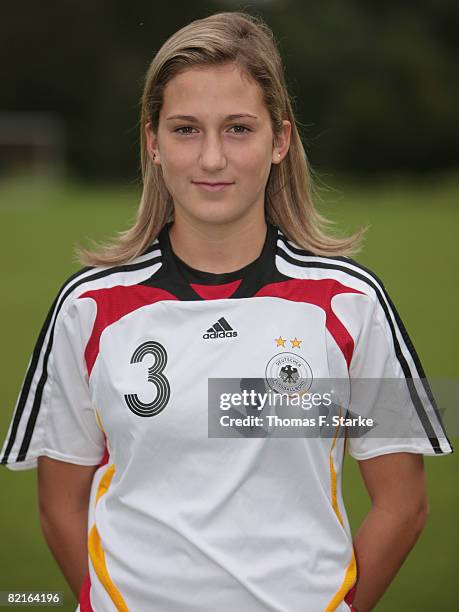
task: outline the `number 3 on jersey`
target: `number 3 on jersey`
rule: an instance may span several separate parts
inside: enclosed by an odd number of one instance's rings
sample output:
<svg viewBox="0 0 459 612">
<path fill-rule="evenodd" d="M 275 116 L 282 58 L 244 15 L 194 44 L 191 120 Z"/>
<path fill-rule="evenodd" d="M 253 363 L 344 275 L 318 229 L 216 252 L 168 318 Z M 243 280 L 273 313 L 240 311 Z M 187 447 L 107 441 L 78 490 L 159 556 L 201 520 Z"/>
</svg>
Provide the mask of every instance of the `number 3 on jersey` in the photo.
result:
<svg viewBox="0 0 459 612">
<path fill-rule="evenodd" d="M 125 394 L 124 398 L 129 409 L 135 414 L 142 417 L 146 417 L 155 416 L 163 410 L 169 401 L 170 395 L 170 387 L 169 382 L 162 372 L 167 364 L 167 354 L 165 348 L 159 343 L 155 341 L 148 341 L 141 344 L 134 352 L 131 358 L 130 364 L 141 362 L 146 355 L 150 354 L 154 356 L 154 361 L 153 365 L 148 367 L 148 381 L 154 385 L 156 389 L 156 397 L 152 402 L 146 403 L 142 402 L 136 394 Z"/>
</svg>

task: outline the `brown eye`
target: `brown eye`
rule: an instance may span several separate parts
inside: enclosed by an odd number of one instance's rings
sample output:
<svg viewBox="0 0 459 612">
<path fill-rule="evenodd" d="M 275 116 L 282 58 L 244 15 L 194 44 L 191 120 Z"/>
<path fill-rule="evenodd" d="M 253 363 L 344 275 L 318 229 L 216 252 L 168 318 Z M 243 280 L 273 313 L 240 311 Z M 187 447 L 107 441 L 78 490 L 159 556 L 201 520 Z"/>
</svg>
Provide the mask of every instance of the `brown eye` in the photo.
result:
<svg viewBox="0 0 459 612">
<path fill-rule="evenodd" d="M 192 132 L 182 132 L 179 130 L 190 130 L 195 129 L 191 126 L 184 126 L 175 129 L 174 132 L 184 135 L 192 134 L 190 133 Z"/>
<path fill-rule="evenodd" d="M 241 125 L 235 125 L 234 127 L 233 125 L 231 129 L 236 128 L 243 128 L 241 129 L 245 131 L 238 131 L 235 133 L 242 134 L 243 134 L 247 132 L 250 132 L 251 130 L 245 126 Z"/>
</svg>

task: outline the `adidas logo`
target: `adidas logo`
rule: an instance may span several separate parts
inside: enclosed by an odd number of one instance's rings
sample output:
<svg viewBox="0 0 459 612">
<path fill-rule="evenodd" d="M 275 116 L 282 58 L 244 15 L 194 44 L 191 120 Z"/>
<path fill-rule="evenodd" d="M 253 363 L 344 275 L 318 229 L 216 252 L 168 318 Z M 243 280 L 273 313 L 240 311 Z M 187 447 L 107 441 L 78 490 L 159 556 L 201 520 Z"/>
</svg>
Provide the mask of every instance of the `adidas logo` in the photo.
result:
<svg viewBox="0 0 459 612">
<path fill-rule="evenodd" d="M 231 327 L 224 317 L 221 317 L 218 321 L 203 334 L 203 338 L 206 339 L 237 337 L 237 332 Z"/>
</svg>

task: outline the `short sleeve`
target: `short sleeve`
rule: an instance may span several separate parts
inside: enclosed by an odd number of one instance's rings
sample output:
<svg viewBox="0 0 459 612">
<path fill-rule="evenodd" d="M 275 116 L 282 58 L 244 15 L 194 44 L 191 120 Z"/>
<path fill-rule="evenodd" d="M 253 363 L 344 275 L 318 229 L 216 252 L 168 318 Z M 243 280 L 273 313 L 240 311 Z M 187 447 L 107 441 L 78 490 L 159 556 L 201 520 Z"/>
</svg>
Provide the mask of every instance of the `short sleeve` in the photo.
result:
<svg viewBox="0 0 459 612">
<path fill-rule="evenodd" d="M 381 282 L 374 294 L 356 296 L 354 309 L 358 312 L 359 326 L 354 338 L 355 345 L 349 369 L 351 396 L 349 407 L 351 418 L 362 417 L 363 425 L 353 430 L 348 439 L 348 448 L 350 455 L 359 460 L 396 452 L 410 452 L 428 455 L 450 454 L 453 450 L 441 420 L 435 399 L 411 339 L 392 301 Z"/>
<path fill-rule="evenodd" d="M 58 295 L 51 308 L 40 332 L 25 375 L 1 454 L 1 463 L 12 470 L 22 470 L 36 467 L 38 455 L 81 465 L 98 465 L 102 459 L 105 447 L 105 437 L 97 423 L 95 410 L 91 400 L 84 354 L 90 322 L 83 319 L 76 300 Z"/>
</svg>

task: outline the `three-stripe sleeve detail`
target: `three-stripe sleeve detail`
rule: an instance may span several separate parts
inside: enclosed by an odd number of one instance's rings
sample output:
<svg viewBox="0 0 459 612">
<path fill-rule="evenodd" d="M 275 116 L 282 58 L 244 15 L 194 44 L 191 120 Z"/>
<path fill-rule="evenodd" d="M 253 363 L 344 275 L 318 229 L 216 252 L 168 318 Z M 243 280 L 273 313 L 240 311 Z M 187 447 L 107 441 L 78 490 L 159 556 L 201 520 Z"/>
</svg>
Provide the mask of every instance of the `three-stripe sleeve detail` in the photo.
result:
<svg viewBox="0 0 459 612">
<path fill-rule="evenodd" d="M 326 257 L 316 256 L 291 244 L 283 234 L 279 233 L 279 239 L 289 251 L 280 246 L 278 241 L 277 256 L 293 266 L 315 269 L 326 269 L 346 273 L 365 283 L 373 290 L 384 313 L 391 332 L 396 356 L 402 369 L 413 404 L 426 434 L 436 454 L 444 453 L 438 438 L 414 383 L 414 379 L 419 377 L 438 421 L 438 423 L 447 442 L 451 446 L 449 440 L 443 427 L 436 403 L 426 377 L 419 358 L 397 311 L 379 278 L 367 268 L 346 257 Z M 412 359 L 417 372 L 413 372 L 404 354 L 396 332 L 396 326 L 404 341 L 406 348 Z M 297 256 L 305 258 L 301 259 Z"/>
<path fill-rule="evenodd" d="M 154 256 L 160 250 L 157 240 L 152 245 L 141 257 L 142 261 L 103 269 L 96 272 L 92 272 L 95 268 L 87 267 L 80 270 L 74 274 L 65 282 L 54 301 L 50 309 L 39 334 L 24 380 L 17 403 L 9 436 L 5 451 L 0 463 L 7 464 L 16 439 L 20 423 L 25 413 L 25 408 L 30 396 L 32 384 L 39 370 L 40 358 L 43 354 L 41 373 L 35 391 L 32 406 L 29 413 L 26 427 L 15 462 L 25 461 L 41 406 L 43 392 L 48 376 L 47 367 L 53 344 L 55 327 L 58 315 L 68 297 L 78 288 L 85 284 L 114 274 L 141 270 L 153 266 L 161 261 L 161 255 Z M 146 254 L 150 257 L 145 259 Z"/>
</svg>

